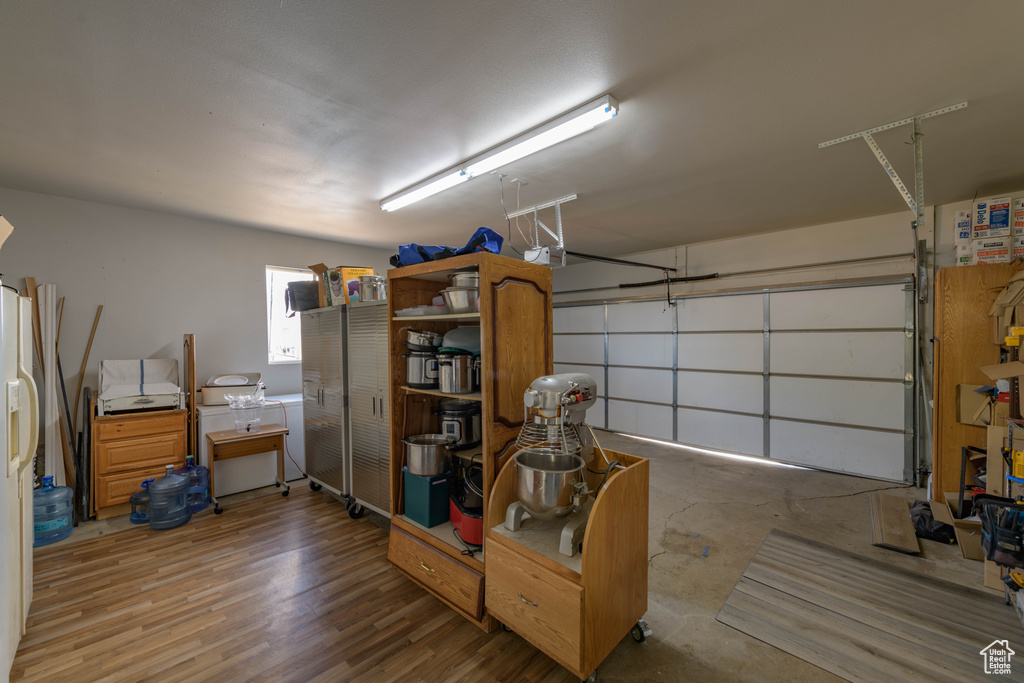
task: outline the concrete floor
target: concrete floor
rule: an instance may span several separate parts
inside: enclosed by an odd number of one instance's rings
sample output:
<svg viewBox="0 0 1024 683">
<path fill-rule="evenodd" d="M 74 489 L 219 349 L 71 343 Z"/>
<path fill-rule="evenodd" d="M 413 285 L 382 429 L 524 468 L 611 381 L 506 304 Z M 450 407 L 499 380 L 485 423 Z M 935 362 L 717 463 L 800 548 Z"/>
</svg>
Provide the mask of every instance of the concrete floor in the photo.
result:
<svg viewBox="0 0 1024 683">
<path fill-rule="evenodd" d="M 641 646 L 627 636 L 598 669 L 598 680 L 607 683 L 643 680 L 648 681 L 840 681 L 830 673 L 715 621 L 717 614 L 769 531 L 777 528 L 918 572 L 983 590 L 983 563 L 962 559 L 959 548 L 923 540 L 921 556 L 911 556 L 871 546 L 867 492 L 883 490 L 907 496 L 908 500 L 926 497 L 923 490 L 875 480 L 725 458 L 605 432 L 597 432 L 603 446 L 651 459 L 651 483 L 649 545 L 649 610 L 645 618 L 655 633 Z M 77 539 L 132 527 L 125 517 L 83 524 L 74 532 Z M 222 498 L 222 504 L 271 493 L 270 487 Z M 367 519 L 384 526 L 384 520 L 367 511 Z M 301 480 L 292 482 L 293 488 L 307 485 Z"/>
</svg>

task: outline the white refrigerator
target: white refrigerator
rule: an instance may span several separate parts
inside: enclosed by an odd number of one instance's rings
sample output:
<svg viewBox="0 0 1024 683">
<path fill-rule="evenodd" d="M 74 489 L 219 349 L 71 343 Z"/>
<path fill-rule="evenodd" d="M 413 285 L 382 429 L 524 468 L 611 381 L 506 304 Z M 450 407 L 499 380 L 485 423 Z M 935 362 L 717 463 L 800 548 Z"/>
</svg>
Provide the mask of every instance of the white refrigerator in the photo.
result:
<svg viewBox="0 0 1024 683">
<path fill-rule="evenodd" d="M 31 302 L 5 286 L 0 289 L 0 370 L 3 380 L 1 404 L 4 408 L 0 426 L 0 441 L 4 455 L 0 477 L 0 527 L 3 531 L 3 558 L 0 563 L 0 663 L 7 677 L 21 638 L 24 634 L 32 593 L 33 506 L 32 463 L 39 439 L 39 404 L 37 388 L 32 376 L 31 365 L 32 351 Z"/>
</svg>

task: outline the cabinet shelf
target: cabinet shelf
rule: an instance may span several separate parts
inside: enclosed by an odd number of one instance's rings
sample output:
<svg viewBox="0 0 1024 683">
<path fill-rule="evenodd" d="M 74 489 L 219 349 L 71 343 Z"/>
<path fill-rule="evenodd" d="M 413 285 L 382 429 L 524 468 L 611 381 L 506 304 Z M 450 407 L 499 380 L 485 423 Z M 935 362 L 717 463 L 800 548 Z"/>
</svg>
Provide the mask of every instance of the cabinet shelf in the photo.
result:
<svg viewBox="0 0 1024 683">
<path fill-rule="evenodd" d="M 418 389 L 403 385 L 402 388 L 406 391 L 412 393 L 424 394 L 450 398 L 458 398 L 476 401 L 482 401 L 482 392 L 476 392 L 465 394 L 458 394 L 446 393 L 430 389 Z"/>
<path fill-rule="evenodd" d="M 396 517 L 406 524 L 435 538 L 452 547 L 452 549 L 461 554 L 466 548 L 460 544 L 454 533 L 455 529 L 451 522 L 446 522 L 430 528 L 425 527 L 412 520 L 404 515 L 397 515 Z M 479 569 L 483 571 L 483 562 L 484 554 L 483 549 L 477 550 L 474 549 L 474 555 L 471 559 L 477 560 L 479 564 Z"/>
<path fill-rule="evenodd" d="M 432 315 L 423 315 L 395 316 L 391 318 L 393 322 L 437 321 L 480 320 L 480 312 L 473 313 Z"/>
</svg>

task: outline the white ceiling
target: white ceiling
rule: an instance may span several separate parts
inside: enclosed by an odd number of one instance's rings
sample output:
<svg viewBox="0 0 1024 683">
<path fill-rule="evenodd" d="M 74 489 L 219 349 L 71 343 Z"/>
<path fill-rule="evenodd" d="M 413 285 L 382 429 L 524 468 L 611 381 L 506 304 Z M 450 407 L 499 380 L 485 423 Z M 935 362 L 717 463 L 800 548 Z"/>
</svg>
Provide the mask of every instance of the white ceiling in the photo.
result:
<svg viewBox="0 0 1024 683">
<path fill-rule="evenodd" d="M 497 175 L 483 176 L 392 214 L 379 212 L 378 200 L 608 91 L 621 101 L 620 116 L 599 128 L 501 170 L 526 181 L 519 200 L 524 207 L 574 192 L 581 196 L 563 212 L 569 249 L 617 254 L 902 210 L 906 206 L 860 140 L 819 151 L 816 143 L 968 99 L 969 108 L 925 121 L 926 194 L 929 205 L 1024 188 L 1024 3 L 1017 0 L 777 0 L 646 0 L 302 2 L 283 0 L 239 2 L 81 1 L 38 0 L 0 3 L 0 186 L 170 212 L 389 248 L 404 242 L 460 244 L 481 224 L 505 231 Z M 913 176 L 908 127 L 876 136 L 906 180 Z M 515 193 L 506 187 L 506 205 L 515 206 Z"/>
</svg>

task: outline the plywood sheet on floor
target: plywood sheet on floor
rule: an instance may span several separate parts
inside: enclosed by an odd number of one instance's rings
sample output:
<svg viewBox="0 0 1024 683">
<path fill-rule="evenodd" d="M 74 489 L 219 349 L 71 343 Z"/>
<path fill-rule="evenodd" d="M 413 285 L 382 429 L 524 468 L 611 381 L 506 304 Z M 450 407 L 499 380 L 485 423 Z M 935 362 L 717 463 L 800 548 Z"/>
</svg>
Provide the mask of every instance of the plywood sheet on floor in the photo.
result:
<svg viewBox="0 0 1024 683">
<path fill-rule="evenodd" d="M 909 506 L 906 499 L 900 496 L 879 492 L 871 492 L 869 496 L 870 515 L 872 528 L 872 544 L 900 552 L 915 554 L 920 552 L 920 547 L 910 515 Z"/>
<path fill-rule="evenodd" d="M 925 576 L 775 529 L 771 531 L 717 616 L 717 620 L 850 681 L 884 681 L 905 680 L 960 681 L 984 678 L 980 650 L 996 639 L 1009 639 L 1012 650 L 1024 652 L 1024 635 L 1015 613 L 999 596 Z"/>
</svg>

